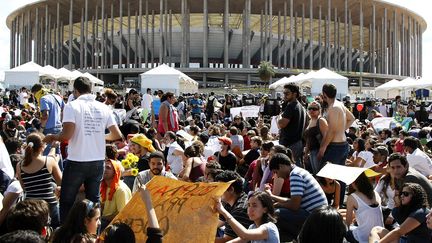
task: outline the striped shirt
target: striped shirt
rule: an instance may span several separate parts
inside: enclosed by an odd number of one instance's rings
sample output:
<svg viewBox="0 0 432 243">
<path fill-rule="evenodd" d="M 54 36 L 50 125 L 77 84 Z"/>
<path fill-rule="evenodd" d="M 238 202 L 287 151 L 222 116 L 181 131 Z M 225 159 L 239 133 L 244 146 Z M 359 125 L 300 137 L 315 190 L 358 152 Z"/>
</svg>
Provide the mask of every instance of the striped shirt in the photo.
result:
<svg viewBox="0 0 432 243">
<path fill-rule="evenodd" d="M 311 212 L 315 209 L 319 207 L 324 205 L 328 205 L 326 197 L 324 192 L 319 184 L 313 176 L 307 171 L 299 167 L 293 165 L 293 168 L 290 174 L 290 182 L 291 196 L 301 196 L 301 208 L 309 212 Z"/>
<path fill-rule="evenodd" d="M 46 160 L 44 166 L 38 171 L 34 173 L 28 173 L 24 172 L 21 165 L 21 177 L 23 182 L 25 194 L 26 199 L 40 199 L 45 201 L 50 204 L 56 204 L 57 200 L 53 191 L 52 176 L 48 170 L 46 166 Z"/>
</svg>

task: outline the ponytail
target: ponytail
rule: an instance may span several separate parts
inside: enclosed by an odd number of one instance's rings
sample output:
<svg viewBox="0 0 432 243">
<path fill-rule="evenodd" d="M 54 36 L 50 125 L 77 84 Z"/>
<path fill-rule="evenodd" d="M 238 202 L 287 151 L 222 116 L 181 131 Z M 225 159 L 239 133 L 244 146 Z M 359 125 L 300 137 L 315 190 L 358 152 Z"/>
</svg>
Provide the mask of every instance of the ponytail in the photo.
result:
<svg viewBox="0 0 432 243">
<path fill-rule="evenodd" d="M 29 142 L 26 147 L 25 149 L 25 153 L 23 162 L 23 166 L 26 166 L 30 164 L 32 160 L 33 154 L 33 150 L 34 144 L 31 142 Z"/>
<path fill-rule="evenodd" d="M 25 166 L 29 165 L 32 161 L 33 157 L 35 154 L 35 152 L 39 151 L 43 146 L 44 143 L 42 141 L 44 136 L 42 135 L 44 134 L 36 133 L 37 132 L 29 134 L 26 140 L 27 144 L 27 145 L 25 149 L 24 159 L 23 162 L 23 166 Z"/>
</svg>

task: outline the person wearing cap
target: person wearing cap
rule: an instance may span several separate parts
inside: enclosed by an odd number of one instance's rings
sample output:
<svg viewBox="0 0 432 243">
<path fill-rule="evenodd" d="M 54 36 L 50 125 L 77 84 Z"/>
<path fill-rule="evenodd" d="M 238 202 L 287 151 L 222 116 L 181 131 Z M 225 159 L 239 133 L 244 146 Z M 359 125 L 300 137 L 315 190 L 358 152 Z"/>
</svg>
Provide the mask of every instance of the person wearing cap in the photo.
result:
<svg viewBox="0 0 432 243">
<path fill-rule="evenodd" d="M 132 197 L 131 191 L 127 185 L 122 181 L 120 180 L 121 174 L 121 164 L 113 160 L 106 160 L 105 163 L 104 173 L 100 188 L 101 198 L 102 213 L 101 218 L 101 230 L 103 230 L 114 218 L 124 207 Z"/>
<path fill-rule="evenodd" d="M 136 134 L 130 138 L 128 147 L 130 152 L 139 157 L 139 161 L 137 163 L 137 167 L 139 172 L 149 169 L 148 159 L 149 153 L 155 152 L 155 150 L 152 144 L 152 141 L 142 134 Z M 132 174 L 132 169 L 127 169 L 122 173 L 124 181 L 129 187 L 132 190 L 135 178 Z"/>
<path fill-rule="evenodd" d="M 214 155 L 216 159 L 217 162 L 221 165 L 221 169 L 224 170 L 229 170 L 234 171 L 236 167 L 237 162 L 237 158 L 234 153 L 230 151 L 230 146 L 231 148 L 232 143 L 231 139 L 227 137 L 220 137 L 218 138 L 221 148 L 220 152 L 215 152 Z"/>
<path fill-rule="evenodd" d="M 154 151 L 149 155 L 148 159 L 148 163 L 149 169 L 139 172 L 134 181 L 133 188 L 132 192 L 134 193 L 140 189 L 142 183 L 144 185 L 147 183 L 155 176 L 162 176 L 177 180 L 177 177 L 169 171 L 166 171 L 165 168 L 166 162 L 165 157 L 162 152 L 158 151 Z"/>
</svg>

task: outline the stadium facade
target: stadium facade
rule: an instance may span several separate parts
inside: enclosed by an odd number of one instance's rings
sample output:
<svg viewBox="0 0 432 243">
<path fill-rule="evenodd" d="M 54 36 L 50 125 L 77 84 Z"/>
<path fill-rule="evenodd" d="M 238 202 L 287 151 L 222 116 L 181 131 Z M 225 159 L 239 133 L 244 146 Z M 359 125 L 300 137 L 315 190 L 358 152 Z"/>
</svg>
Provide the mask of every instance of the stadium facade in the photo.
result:
<svg viewBox="0 0 432 243">
<path fill-rule="evenodd" d="M 43 0 L 18 8 L 7 17 L 7 25 L 10 30 L 10 58 L 11 68 L 32 60 L 41 65 L 51 65 L 57 68 L 64 67 L 92 73 L 107 81 L 120 83 L 162 63 L 166 63 L 179 69 L 204 84 L 231 82 L 249 84 L 259 81 L 257 70 L 260 61 L 264 60 L 272 62 L 279 77 L 326 67 L 348 77 L 354 86 L 372 87 L 394 78 L 400 80 L 406 77 L 422 76 L 422 35 L 427 26 L 424 19 L 410 10 L 387 2 L 376 0 L 201 0 Z"/>
</svg>

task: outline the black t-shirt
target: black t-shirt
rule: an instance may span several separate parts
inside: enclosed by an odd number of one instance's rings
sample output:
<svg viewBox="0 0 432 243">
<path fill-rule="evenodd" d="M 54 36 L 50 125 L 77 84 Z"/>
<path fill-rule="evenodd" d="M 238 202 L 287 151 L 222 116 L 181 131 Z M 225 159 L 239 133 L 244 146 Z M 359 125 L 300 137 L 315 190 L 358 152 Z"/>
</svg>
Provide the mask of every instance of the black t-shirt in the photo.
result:
<svg viewBox="0 0 432 243">
<path fill-rule="evenodd" d="M 411 213 L 407 216 L 414 219 L 420 223 L 420 225 L 409 232 L 406 235 L 408 239 L 408 242 L 423 243 L 430 243 L 431 237 L 431 230 L 427 228 L 426 221 L 426 216 L 430 211 L 429 209 L 425 208 L 420 208 Z M 394 208 L 392 212 L 392 214 L 396 221 L 400 224 L 401 224 L 408 218 L 402 216 L 399 208 Z"/>
<path fill-rule="evenodd" d="M 243 193 L 242 193 L 236 201 L 232 207 L 228 204 L 223 205 L 225 208 L 232 216 L 234 218 L 242 225 L 246 228 L 247 228 L 253 223 L 249 218 L 247 214 L 247 208 L 248 198 L 247 194 Z M 234 238 L 238 237 L 237 236 L 237 235 L 228 223 L 225 224 L 226 227 L 224 233 L 224 234 Z"/>
<path fill-rule="evenodd" d="M 247 165 L 249 165 L 255 160 L 259 158 L 260 154 L 259 149 L 252 149 L 244 156 L 244 160 Z"/>
<path fill-rule="evenodd" d="M 227 156 L 223 156 L 219 153 L 221 152 L 215 152 L 214 156 L 215 155 L 217 159 L 217 160 L 221 166 L 221 169 L 224 170 L 229 170 L 234 171 L 236 166 L 237 160 L 236 156 L 231 152 L 229 152 Z"/>
<path fill-rule="evenodd" d="M 150 169 L 149 164 L 148 156 L 146 155 L 144 155 L 144 156 L 140 158 L 137 164 L 137 165 L 139 172 L 149 169 Z"/>
<path fill-rule="evenodd" d="M 294 101 L 287 104 L 287 105 L 282 115 L 283 119 L 284 118 L 290 119 L 288 125 L 280 130 L 280 137 L 279 142 L 281 145 L 288 146 L 293 144 L 297 142 L 302 139 L 303 134 L 305 126 L 306 113 L 304 108 L 298 101 Z"/>
</svg>

